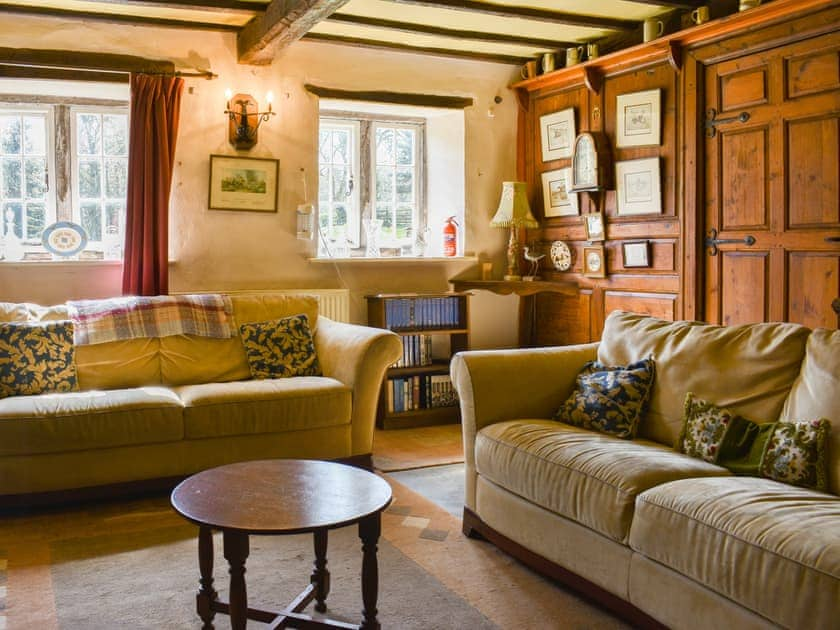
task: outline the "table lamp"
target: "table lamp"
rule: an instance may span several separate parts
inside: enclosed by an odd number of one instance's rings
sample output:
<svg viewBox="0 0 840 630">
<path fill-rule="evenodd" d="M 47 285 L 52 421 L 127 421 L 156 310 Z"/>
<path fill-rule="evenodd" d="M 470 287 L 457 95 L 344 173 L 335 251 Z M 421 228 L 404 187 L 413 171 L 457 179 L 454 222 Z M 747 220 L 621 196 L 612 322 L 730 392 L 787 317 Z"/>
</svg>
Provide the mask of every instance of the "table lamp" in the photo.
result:
<svg viewBox="0 0 840 630">
<path fill-rule="evenodd" d="M 525 182 L 517 182 L 509 181 L 503 183 L 502 193 L 498 209 L 490 223 L 491 227 L 510 228 L 510 237 L 507 250 L 508 273 L 503 277 L 508 282 L 523 279 L 519 272 L 519 245 L 518 232 L 520 227 L 531 228 L 538 228 L 538 222 L 532 214 L 527 199 Z"/>
</svg>

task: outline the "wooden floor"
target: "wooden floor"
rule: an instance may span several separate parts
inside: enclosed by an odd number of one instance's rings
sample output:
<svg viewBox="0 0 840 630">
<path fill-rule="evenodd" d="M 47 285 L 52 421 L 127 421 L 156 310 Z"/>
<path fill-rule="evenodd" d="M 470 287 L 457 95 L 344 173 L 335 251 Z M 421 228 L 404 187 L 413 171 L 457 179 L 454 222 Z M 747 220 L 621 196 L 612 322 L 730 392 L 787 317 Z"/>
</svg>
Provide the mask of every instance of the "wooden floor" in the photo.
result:
<svg viewBox="0 0 840 630">
<path fill-rule="evenodd" d="M 461 435 L 461 426 L 457 424 L 406 429 L 384 430 L 375 429 L 373 448 L 373 460 L 375 468 L 384 472 L 463 462 L 463 451 Z"/>
</svg>

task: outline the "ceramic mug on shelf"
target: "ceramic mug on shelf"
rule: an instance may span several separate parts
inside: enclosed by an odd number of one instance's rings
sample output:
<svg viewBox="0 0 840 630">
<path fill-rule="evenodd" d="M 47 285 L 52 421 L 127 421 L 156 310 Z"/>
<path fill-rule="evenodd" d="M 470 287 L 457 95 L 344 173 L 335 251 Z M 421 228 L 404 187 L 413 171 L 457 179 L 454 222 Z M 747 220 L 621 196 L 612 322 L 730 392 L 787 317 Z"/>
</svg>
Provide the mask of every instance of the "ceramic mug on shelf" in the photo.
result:
<svg viewBox="0 0 840 630">
<path fill-rule="evenodd" d="M 757 7 L 761 4 L 761 0 L 740 0 L 739 5 L 739 11 L 743 11 Z"/>
<path fill-rule="evenodd" d="M 691 12 L 690 16 L 692 22 L 698 25 L 702 24 L 709 21 L 710 17 L 709 6 L 701 6 Z"/>
<path fill-rule="evenodd" d="M 521 77 L 524 79 L 531 79 L 537 76 L 537 60 L 531 60 L 524 64 L 521 70 Z"/>
<path fill-rule="evenodd" d="M 653 18 L 644 20 L 643 27 L 643 41 L 648 42 L 663 35 L 664 31 L 664 22 Z"/>
<path fill-rule="evenodd" d="M 599 48 L 598 44 L 594 42 L 587 44 L 586 48 L 587 60 L 591 60 L 595 59 L 599 57 Z"/>
<path fill-rule="evenodd" d="M 566 60 L 565 64 L 567 68 L 568 67 L 575 65 L 580 62 L 583 54 L 583 46 L 572 47 L 566 48 Z"/>
<path fill-rule="evenodd" d="M 541 62 L 542 72 L 545 73 L 551 72 L 555 70 L 555 58 L 554 53 L 546 53 L 542 55 Z"/>
</svg>

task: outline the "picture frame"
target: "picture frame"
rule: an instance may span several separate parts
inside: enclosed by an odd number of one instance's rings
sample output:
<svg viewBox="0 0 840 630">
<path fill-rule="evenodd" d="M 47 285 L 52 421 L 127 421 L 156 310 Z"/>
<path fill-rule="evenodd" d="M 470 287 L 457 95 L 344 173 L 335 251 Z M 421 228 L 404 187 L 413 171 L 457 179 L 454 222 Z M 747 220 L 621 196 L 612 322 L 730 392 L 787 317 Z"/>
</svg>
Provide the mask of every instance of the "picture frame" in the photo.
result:
<svg viewBox="0 0 840 630">
<path fill-rule="evenodd" d="M 583 275 L 587 277 L 598 278 L 606 278 L 606 260 L 605 249 L 603 245 L 588 245 L 583 247 Z"/>
<path fill-rule="evenodd" d="M 208 208 L 212 210 L 224 210 L 266 212 L 277 212 L 278 179 L 279 165 L 278 160 L 269 158 L 256 158 L 221 155 L 210 155 L 209 191 Z"/>
<path fill-rule="evenodd" d="M 616 162 L 616 197 L 617 214 L 621 216 L 648 214 L 662 214 L 661 200 L 660 169 L 660 161 L 658 157 Z"/>
<path fill-rule="evenodd" d="M 579 215 L 578 194 L 570 192 L 571 182 L 571 167 L 544 172 L 541 174 L 545 217 L 575 216 Z"/>
<path fill-rule="evenodd" d="M 661 139 L 661 89 L 655 89 L 617 96 L 616 103 L 617 120 L 616 125 L 616 144 L 617 148 L 628 147 L 660 145 Z"/>
<path fill-rule="evenodd" d="M 623 267 L 628 268 L 649 268 L 651 265 L 651 247 L 649 241 L 646 240 L 642 241 L 631 241 L 622 243 L 622 249 Z"/>
<path fill-rule="evenodd" d="M 554 113 L 544 115 L 540 117 L 540 131 L 542 155 L 543 162 L 566 158 L 571 158 L 576 136 L 575 127 L 574 108 L 568 108 Z"/>
<path fill-rule="evenodd" d="M 587 214 L 584 215 L 584 224 L 586 235 L 588 241 L 602 241 L 606 240 L 605 235 L 605 226 L 603 214 L 599 211 L 598 211 Z"/>
</svg>

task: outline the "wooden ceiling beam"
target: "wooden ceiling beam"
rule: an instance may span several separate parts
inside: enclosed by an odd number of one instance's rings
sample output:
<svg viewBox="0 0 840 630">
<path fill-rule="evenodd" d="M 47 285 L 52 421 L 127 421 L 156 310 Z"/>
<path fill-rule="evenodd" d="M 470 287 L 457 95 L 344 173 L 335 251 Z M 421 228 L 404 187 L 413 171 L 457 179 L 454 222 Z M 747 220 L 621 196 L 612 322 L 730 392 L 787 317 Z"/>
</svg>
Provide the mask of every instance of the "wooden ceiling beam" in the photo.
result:
<svg viewBox="0 0 840 630">
<path fill-rule="evenodd" d="M 521 18 L 531 20 L 584 27 L 614 30 L 629 30 L 634 28 L 638 25 L 637 21 L 548 10 L 525 6 L 495 4 L 476 0 L 390 0 L 397 3 L 417 5 L 433 8 L 454 10 L 485 14 L 510 18 Z"/>
<path fill-rule="evenodd" d="M 433 55 L 515 65 L 520 65 L 533 58 L 523 57 L 442 48 L 413 46 L 401 43 L 377 41 L 360 38 L 317 33 L 308 33 L 302 38 L 308 41 L 319 41 L 352 45 L 358 47 L 365 48 L 394 50 L 412 53 Z"/>
<path fill-rule="evenodd" d="M 517 35 L 450 29 L 424 24 L 401 22 L 369 17 L 339 13 L 335 13 L 328 17 L 326 21 L 379 28 L 408 33 L 418 33 L 460 39 L 519 45 L 533 46 L 547 48 L 551 50 L 577 45 L 575 42 L 565 42 Z"/>
<path fill-rule="evenodd" d="M 65 19 L 76 19 L 135 25 L 144 25 L 186 29 L 226 31 L 237 31 L 242 27 L 235 25 L 183 20 L 158 18 L 119 14 L 100 13 L 85 11 L 76 11 L 64 9 L 57 9 L 46 7 L 38 7 L 0 3 L 0 13 L 14 13 L 24 15 L 34 15 L 60 18 Z"/>
<path fill-rule="evenodd" d="M 256 16 L 242 28 L 237 37 L 238 63 L 261 64 L 270 63 L 276 51 L 298 40 L 319 22 L 344 5 L 349 0 L 272 0 L 263 14 Z"/>
<path fill-rule="evenodd" d="M 462 109 L 474 105 L 474 99 L 470 97 L 451 96 L 431 94 L 418 94 L 384 91 L 354 91 L 330 88 L 305 83 L 304 88 L 309 92 L 323 98 L 408 105 L 455 109 Z"/>
<path fill-rule="evenodd" d="M 677 9 L 694 9 L 709 1 L 707 0 L 627 0 L 639 4 L 652 5 L 672 8 Z"/>
<path fill-rule="evenodd" d="M 188 10 L 199 10 L 209 12 L 238 13 L 250 15 L 261 12 L 266 5 L 258 3 L 239 0 L 178 0 L 171 2 L 164 0 L 86 0 L 101 4 L 113 5 L 136 6 Z"/>
<path fill-rule="evenodd" d="M 152 60 L 136 56 L 104 53 L 49 49 L 23 49 L 2 47 L 0 51 L 0 64 L 8 66 L 53 68 L 66 69 L 78 69 L 111 73 L 145 72 L 150 73 L 174 73 L 175 69 L 173 62 L 166 60 Z"/>
</svg>

